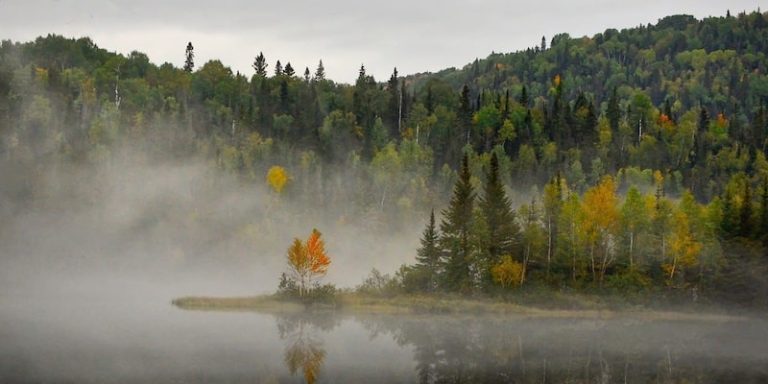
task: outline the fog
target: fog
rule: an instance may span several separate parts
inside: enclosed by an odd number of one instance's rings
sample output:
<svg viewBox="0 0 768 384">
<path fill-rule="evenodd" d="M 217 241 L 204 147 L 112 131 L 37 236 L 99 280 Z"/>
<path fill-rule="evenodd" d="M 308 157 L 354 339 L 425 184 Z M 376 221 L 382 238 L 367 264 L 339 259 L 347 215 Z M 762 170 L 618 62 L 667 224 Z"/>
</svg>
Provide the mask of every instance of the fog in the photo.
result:
<svg viewBox="0 0 768 384">
<path fill-rule="evenodd" d="M 686 381 L 690 382 L 755 381 L 766 380 L 768 324 L 763 320 L 681 321 L 649 321 L 629 317 L 613 319 L 534 319 L 522 317 L 438 316 L 348 316 L 321 313 L 290 316 L 243 312 L 232 313 L 183 311 L 169 304 L 173 298 L 186 295 L 247 295 L 273 292 L 285 263 L 285 250 L 294 236 L 304 238 L 314 226 L 323 231 L 332 263 L 325 281 L 344 287 L 356 286 L 372 267 L 388 272 L 413 259 L 423 221 L 415 220 L 385 231 L 361 218 L 352 220 L 318 202 L 304 202 L 271 193 L 260 182 L 243 181 L 225 174 L 204 158 L 190 157 L 157 159 L 127 145 L 96 165 L 71 161 L 51 161 L 52 154 L 0 162 L 0 382 L 49 382 L 113 383 L 149 382 L 393 382 L 609 382 Z"/>
<path fill-rule="evenodd" d="M 204 293 L 208 294 L 261 293 L 275 291 L 280 272 L 286 268 L 285 252 L 293 237 L 305 238 L 314 226 L 323 232 L 333 263 L 325 280 L 342 287 L 357 285 L 371 268 L 389 271 L 406 262 L 411 262 L 418 242 L 418 232 L 407 229 L 421 227 L 422 223 L 403 223 L 402 229 L 392 234 L 373 231 L 354 222 L 341 222 L 339 214 L 316 207 L 302 207 L 288 197 L 278 197 L 266 190 L 261 182 L 242 182 L 217 170 L 214 165 L 201 159 L 154 161 L 139 153 L 124 152 L 96 166 L 59 163 L 53 167 L 5 162 L 2 169 L 3 184 L 0 205 L 3 219 L 0 228 L 0 263 L 3 289 L 29 292 L 68 289 L 78 290 L 93 286 L 108 290 L 111 281 L 125 281 L 151 285 L 163 293 L 147 292 L 147 298 L 173 294 Z"/>
</svg>

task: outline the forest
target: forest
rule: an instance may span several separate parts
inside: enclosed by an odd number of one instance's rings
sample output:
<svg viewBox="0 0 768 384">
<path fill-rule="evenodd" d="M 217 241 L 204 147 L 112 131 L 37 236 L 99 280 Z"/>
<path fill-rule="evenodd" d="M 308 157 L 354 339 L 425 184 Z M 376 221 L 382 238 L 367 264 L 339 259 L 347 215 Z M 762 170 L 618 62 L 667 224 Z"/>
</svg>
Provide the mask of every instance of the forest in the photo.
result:
<svg viewBox="0 0 768 384">
<path fill-rule="evenodd" d="M 686 298 L 756 306 L 768 306 L 768 110 L 768 13 L 756 12 L 701 19 L 685 15 L 668 16 L 652 24 L 580 37 L 559 34 L 521 51 L 479 58 L 461 68 L 403 76 L 394 68 L 390 79 L 377 80 L 361 65 L 355 84 L 338 83 L 326 77 L 321 58 L 315 68 L 302 70 L 253 48 L 253 73 L 234 72 L 221 61 L 195 63 L 194 42 L 178 47 L 186 65 L 156 64 L 138 50 L 124 56 L 99 47 L 91 39 L 49 35 L 30 42 L 1 41 L 0 48 L 0 162 L 3 169 L 25 170 L 25 182 L 0 185 L 0 201 L 22 202 L 0 212 L 4 216 L 41 196 L 35 176 L 59 164 L 104 164 L 136 152 L 151 160 L 204 158 L 212 169 L 235 176 L 244 185 L 267 185 L 278 208 L 307 216 L 333 211 L 332 220 L 357 223 L 373 232 L 399 231 L 403 222 L 427 221 L 419 250 L 413 249 L 414 263 L 380 279 L 399 292 L 459 293 L 506 295 L 529 289 L 637 292 L 654 291 Z M 279 231 L 279 224 L 266 217 L 259 222 L 258 232 Z"/>
</svg>

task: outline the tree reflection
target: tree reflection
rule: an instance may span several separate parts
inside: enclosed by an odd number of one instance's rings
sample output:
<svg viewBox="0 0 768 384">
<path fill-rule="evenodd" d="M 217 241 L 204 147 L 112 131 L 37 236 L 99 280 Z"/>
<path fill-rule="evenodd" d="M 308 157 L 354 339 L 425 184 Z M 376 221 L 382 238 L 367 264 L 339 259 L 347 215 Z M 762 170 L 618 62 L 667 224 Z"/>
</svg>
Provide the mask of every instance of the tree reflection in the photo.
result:
<svg viewBox="0 0 768 384">
<path fill-rule="evenodd" d="M 303 313 L 292 315 L 281 315 L 276 318 L 277 325 L 280 338 L 285 341 L 284 362 L 292 376 L 300 372 L 308 384 L 315 383 L 325 360 L 326 352 L 323 348 L 323 343 L 319 333 L 330 331 L 339 324 L 338 319 L 331 314 L 315 313 Z"/>
<path fill-rule="evenodd" d="M 768 379 L 768 356 L 759 342 L 739 343 L 740 348 L 759 352 L 748 359 L 728 360 L 719 348 L 735 328 L 716 324 L 673 324 L 653 322 L 632 324 L 594 320 L 562 319 L 516 319 L 467 317 L 463 318 L 435 317 L 377 317 L 358 317 L 372 336 L 389 334 L 398 344 L 413 348 L 416 364 L 416 375 L 420 383 L 539 383 L 556 382 L 589 383 L 639 382 L 680 383 L 740 382 L 763 382 Z"/>
</svg>

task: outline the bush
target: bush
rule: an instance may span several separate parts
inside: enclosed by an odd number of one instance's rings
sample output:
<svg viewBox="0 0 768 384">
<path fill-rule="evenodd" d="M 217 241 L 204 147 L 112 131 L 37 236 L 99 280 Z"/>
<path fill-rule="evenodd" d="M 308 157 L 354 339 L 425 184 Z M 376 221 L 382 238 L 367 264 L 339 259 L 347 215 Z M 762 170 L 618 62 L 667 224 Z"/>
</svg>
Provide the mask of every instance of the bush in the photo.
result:
<svg viewBox="0 0 768 384">
<path fill-rule="evenodd" d="M 326 284 L 322 285 L 316 283 L 306 291 L 304 295 L 300 295 L 298 285 L 295 280 L 283 273 L 281 275 L 276 296 L 283 299 L 300 302 L 307 306 L 314 304 L 335 304 L 337 291 L 335 285 L 331 284 Z"/>
<path fill-rule="evenodd" d="M 393 277 L 388 274 L 382 274 L 381 272 L 374 268 L 363 282 L 356 290 L 359 293 L 380 296 L 394 296 L 402 291 L 402 280 L 403 276 L 402 269 Z"/>
</svg>

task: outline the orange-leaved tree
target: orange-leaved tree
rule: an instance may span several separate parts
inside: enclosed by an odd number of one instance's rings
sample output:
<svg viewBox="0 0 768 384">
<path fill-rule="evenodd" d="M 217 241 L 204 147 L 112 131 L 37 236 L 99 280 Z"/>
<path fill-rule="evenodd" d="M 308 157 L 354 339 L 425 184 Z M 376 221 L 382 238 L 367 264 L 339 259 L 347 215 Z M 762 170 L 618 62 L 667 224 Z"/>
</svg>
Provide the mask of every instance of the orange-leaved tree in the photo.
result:
<svg viewBox="0 0 768 384">
<path fill-rule="evenodd" d="M 290 272 L 299 286 L 299 295 L 302 296 L 308 291 L 307 286 L 311 286 L 312 282 L 317 280 L 326 274 L 331 261 L 325 250 L 325 246 L 324 242 L 321 238 L 321 234 L 317 229 L 313 229 L 308 239 L 303 243 L 296 237 L 287 252 L 287 255 Z"/>
</svg>

